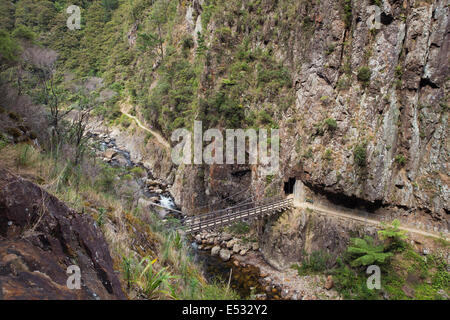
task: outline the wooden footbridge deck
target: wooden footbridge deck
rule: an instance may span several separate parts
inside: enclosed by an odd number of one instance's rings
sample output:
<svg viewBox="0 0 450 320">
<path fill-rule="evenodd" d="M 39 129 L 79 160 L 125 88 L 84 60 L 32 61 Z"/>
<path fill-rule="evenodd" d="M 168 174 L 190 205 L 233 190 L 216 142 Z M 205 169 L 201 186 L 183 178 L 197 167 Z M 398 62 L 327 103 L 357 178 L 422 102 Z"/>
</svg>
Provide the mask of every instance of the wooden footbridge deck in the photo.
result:
<svg viewBox="0 0 450 320">
<path fill-rule="evenodd" d="M 190 217 L 183 219 L 183 228 L 188 233 L 193 233 L 220 228 L 234 223 L 240 221 L 247 220 L 251 220 L 281 212 L 292 207 L 293 203 L 293 198 L 281 199 L 277 199 L 273 199 L 267 200 L 261 203 L 255 202 L 251 202 L 216 211 Z"/>
<path fill-rule="evenodd" d="M 290 208 L 293 206 L 293 198 L 288 198 L 284 199 L 280 198 L 274 198 L 270 199 L 266 199 L 261 202 L 255 202 L 253 201 L 237 205 L 232 207 L 203 214 L 187 217 L 183 219 L 181 229 L 188 233 L 193 233 L 200 232 L 203 230 L 211 230 L 227 226 L 239 221 L 251 220 L 281 212 Z M 151 205 L 159 207 L 185 215 L 180 211 L 162 206 L 153 202 Z"/>
</svg>

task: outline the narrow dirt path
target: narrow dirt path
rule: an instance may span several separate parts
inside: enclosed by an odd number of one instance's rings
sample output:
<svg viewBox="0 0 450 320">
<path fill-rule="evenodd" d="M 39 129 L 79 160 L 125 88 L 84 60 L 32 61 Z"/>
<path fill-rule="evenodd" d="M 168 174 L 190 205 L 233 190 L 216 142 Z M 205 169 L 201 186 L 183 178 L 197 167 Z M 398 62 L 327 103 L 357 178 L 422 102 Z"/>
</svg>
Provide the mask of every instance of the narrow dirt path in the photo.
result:
<svg viewBox="0 0 450 320">
<path fill-rule="evenodd" d="M 125 103 L 121 105 L 121 112 L 128 117 L 134 120 L 139 127 L 144 130 L 150 133 L 156 138 L 157 142 L 164 146 L 165 148 L 169 149 L 171 148 L 169 143 L 162 137 L 162 135 L 155 131 L 143 125 L 140 120 L 136 117 L 130 114 L 125 109 L 129 109 L 130 105 Z"/>
<path fill-rule="evenodd" d="M 317 212 L 331 215 L 348 219 L 351 219 L 366 223 L 372 224 L 377 226 L 381 226 L 380 221 L 375 220 L 361 217 L 332 210 L 327 209 L 322 207 L 319 207 L 309 203 L 302 203 L 299 207 L 306 209 L 308 208 Z M 440 238 L 440 235 L 433 233 L 421 230 L 415 228 L 411 228 L 403 226 L 400 226 L 399 229 L 412 233 L 419 234 L 425 236 L 436 238 Z M 448 242 L 449 238 L 445 237 Z"/>
</svg>

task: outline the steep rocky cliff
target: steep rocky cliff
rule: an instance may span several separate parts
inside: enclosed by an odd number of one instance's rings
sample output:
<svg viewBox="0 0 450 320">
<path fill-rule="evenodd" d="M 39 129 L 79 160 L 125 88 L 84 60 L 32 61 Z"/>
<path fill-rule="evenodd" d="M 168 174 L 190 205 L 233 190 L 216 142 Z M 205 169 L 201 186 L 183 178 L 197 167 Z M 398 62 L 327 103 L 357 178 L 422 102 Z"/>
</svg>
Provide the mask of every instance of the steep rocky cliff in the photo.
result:
<svg viewBox="0 0 450 320">
<path fill-rule="evenodd" d="M 296 77 L 296 107 L 290 115 L 298 119 L 293 126 L 294 140 L 286 137 L 286 141 L 300 141 L 300 152 L 292 151 L 291 166 L 300 162 L 302 179 L 307 184 L 331 192 L 360 198 L 373 202 L 411 208 L 422 208 L 445 218 L 449 210 L 448 169 L 448 80 L 449 43 L 448 5 L 446 1 L 423 2 L 419 1 L 381 1 L 381 29 L 369 29 L 366 22 L 372 12 L 367 10 L 369 3 L 365 1 L 352 1 L 352 20 L 347 25 L 342 21 L 335 1 L 327 1 L 311 8 L 316 17 L 315 31 L 308 42 L 295 44 L 294 48 L 310 47 L 294 59 L 300 67 Z M 367 80 L 361 79 L 362 67 L 371 72 Z M 324 121 L 328 118 L 336 119 L 336 126 L 329 127 Z M 363 157 L 362 162 L 355 161 L 359 151 Z"/>
<path fill-rule="evenodd" d="M 418 221 L 433 221 L 448 229 L 449 193 L 448 87 L 449 83 L 449 9 L 447 1 L 301 1 L 296 4 L 273 1 L 260 1 L 257 5 L 232 2 L 221 13 L 224 20 L 215 15 L 209 24 L 202 21 L 205 10 L 210 10 L 209 4 L 199 1 L 187 10 L 188 28 L 193 34 L 204 26 L 208 31 L 210 44 L 214 44 L 214 35 L 222 28 L 229 28 L 232 39 L 250 39 L 249 48 L 269 50 L 288 71 L 293 85 L 284 92 L 284 101 L 294 95 L 296 101 L 285 109 L 269 97 L 262 101 L 250 102 L 245 106 L 250 110 L 262 110 L 268 103 L 274 103 L 275 110 L 272 114 L 281 131 L 280 172 L 270 177 L 258 176 L 254 166 L 243 168 L 215 166 L 186 167 L 179 170 L 175 186 L 183 195 L 177 198 L 184 208 L 194 208 L 206 203 L 227 199 L 222 206 L 241 201 L 252 196 L 259 198 L 283 193 L 283 183 L 291 177 L 300 180 L 314 193 L 334 203 L 352 208 L 359 207 L 384 216 L 413 216 Z M 336 256 L 344 252 L 350 233 L 360 230 L 360 226 L 342 223 L 335 219 L 315 218 L 303 210 L 285 213 L 281 218 L 260 223 L 262 247 L 265 257 L 275 266 L 283 268 L 303 258 L 305 251 L 325 250 Z M 215 74 L 215 67 L 220 71 L 221 64 L 213 62 L 205 72 L 207 77 Z M 198 12 L 197 22 L 190 22 L 192 12 Z M 242 15 L 248 19 L 248 25 L 242 24 Z M 258 34 L 252 33 L 252 28 L 257 28 Z"/>
<path fill-rule="evenodd" d="M 449 206 L 448 169 L 448 78 L 449 44 L 448 3 L 444 1 L 323 1 L 301 2 L 285 7 L 284 2 L 262 1 L 257 8 L 247 4 L 232 3 L 223 14 L 228 19 L 215 19 L 205 26 L 211 35 L 210 44 L 214 41 L 213 34 L 220 28 L 229 28 L 234 39 L 251 38 L 249 47 L 273 50 L 273 54 L 287 69 L 292 78 L 293 86 L 286 95 L 295 94 L 295 103 L 283 111 L 275 104 L 277 118 L 281 132 L 281 171 L 274 177 L 269 194 L 282 192 L 282 182 L 291 176 L 300 178 L 306 185 L 320 193 L 365 200 L 378 206 L 387 206 L 423 210 L 438 219 L 446 220 Z M 184 180 L 183 190 L 197 190 L 178 199 L 189 207 L 206 202 L 200 195 L 209 194 L 212 200 L 234 194 L 225 186 L 233 184 L 233 177 L 238 186 L 231 189 L 244 190 L 251 185 L 250 193 L 261 195 L 263 189 L 267 187 L 267 177 L 259 177 L 248 168 L 241 170 L 204 165 L 204 168 L 185 168 L 178 176 L 196 176 Z M 191 22 L 192 9 L 188 8 L 186 16 L 188 29 L 194 34 L 201 26 L 201 13 L 210 7 L 202 2 L 195 2 L 193 6 L 198 14 L 196 23 Z M 264 19 L 255 20 L 259 30 L 258 37 L 242 25 L 239 13 L 247 15 L 252 23 L 256 14 Z M 237 170 L 249 178 L 242 181 L 235 178 Z M 376 24 L 374 4 L 379 6 L 379 25 Z M 261 109 L 265 106 L 249 103 L 248 109 Z M 209 75 L 215 71 L 210 67 L 205 73 Z M 225 182 L 221 183 L 220 176 L 226 176 Z"/>
</svg>

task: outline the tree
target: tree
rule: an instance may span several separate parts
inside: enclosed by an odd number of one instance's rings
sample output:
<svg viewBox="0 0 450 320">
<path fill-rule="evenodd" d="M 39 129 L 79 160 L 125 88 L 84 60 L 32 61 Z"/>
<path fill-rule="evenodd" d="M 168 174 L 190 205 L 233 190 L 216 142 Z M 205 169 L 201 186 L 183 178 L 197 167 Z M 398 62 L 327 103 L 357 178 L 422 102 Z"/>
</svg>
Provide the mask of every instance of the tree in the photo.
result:
<svg viewBox="0 0 450 320">
<path fill-rule="evenodd" d="M 86 143 L 88 139 L 85 134 L 91 111 L 94 107 L 92 102 L 94 99 L 82 93 L 78 93 L 78 100 L 75 107 L 73 107 L 75 114 L 70 129 L 70 133 L 69 137 L 70 141 L 75 148 L 75 152 L 73 162 L 75 166 L 81 163 L 85 149 Z"/>
<path fill-rule="evenodd" d="M 381 264 L 385 263 L 387 259 L 393 255 L 391 252 L 384 252 L 384 245 L 376 245 L 373 238 L 369 236 L 365 236 L 364 238 L 351 238 L 351 244 L 347 250 L 351 254 L 357 258 L 351 262 L 351 266 L 355 267 L 358 266 L 365 266 L 377 263 Z"/>
<path fill-rule="evenodd" d="M 155 30 L 152 32 L 150 31 L 146 33 L 139 33 L 138 38 L 140 43 L 139 46 L 141 50 L 145 51 L 149 50 L 159 56 L 161 60 L 164 59 L 164 52 L 163 48 L 164 38 L 162 27 L 167 21 L 167 14 L 169 5 L 169 1 L 165 0 L 158 0 L 153 3 L 151 12 L 149 17 L 151 26 L 155 26 Z"/>
<path fill-rule="evenodd" d="M 111 19 L 111 15 L 112 11 L 118 8 L 118 0 L 102 0 L 102 6 L 104 7 L 105 11 L 105 22 L 109 21 Z"/>
<path fill-rule="evenodd" d="M 11 37 L 9 33 L 3 30 L 0 30 L 0 61 L 3 66 L 4 61 L 5 62 L 9 62 L 14 61 L 17 59 L 17 55 L 19 50 L 19 47 L 15 40 Z"/>
<path fill-rule="evenodd" d="M 50 112 L 50 121 L 52 141 L 52 149 L 56 151 L 57 156 L 60 145 L 63 133 L 61 127 L 61 120 L 73 109 L 69 108 L 68 110 L 62 110 L 61 103 L 63 91 L 56 87 L 54 79 L 54 72 L 52 66 L 48 66 L 46 67 L 41 67 L 38 71 L 38 76 L 41 86 L 40 98 L 42 103 L 48 107 Z"/>
</svg>

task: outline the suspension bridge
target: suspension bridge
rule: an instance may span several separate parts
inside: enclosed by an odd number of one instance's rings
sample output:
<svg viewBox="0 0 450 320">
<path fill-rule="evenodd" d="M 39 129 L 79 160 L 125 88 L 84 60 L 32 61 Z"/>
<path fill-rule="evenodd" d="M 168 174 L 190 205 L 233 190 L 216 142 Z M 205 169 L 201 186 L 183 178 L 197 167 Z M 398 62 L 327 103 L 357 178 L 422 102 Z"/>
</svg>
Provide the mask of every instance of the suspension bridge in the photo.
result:
<svg viewBox="0 0 450 320">
<path fill-rule="evenodd" d="M 263 217 L 272 215 L 290 209 L 293 205 L 293 198 L 272 198 L 261 201 L 253 201 L 246 203 L 242 203 L 238 205 L 231 207 L 198 215 L 187 217 L 182 220 L 182 229 L 187 233 L 196 233 L 205 230 L 211 230 L 223 227 L 241 221 L 249 221 Z M 174 209 L 164 208 L 179 213 L 183 212 Z M 156 204 L 152 204 L 161 208 L 162 206 Z"/>
</svg>

